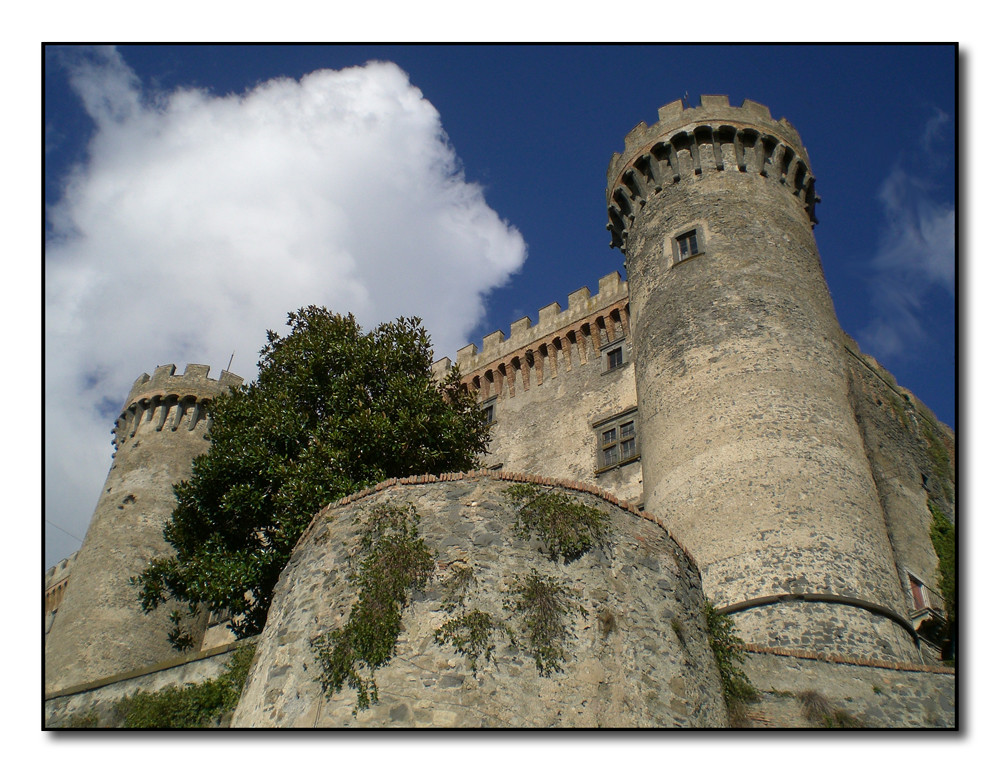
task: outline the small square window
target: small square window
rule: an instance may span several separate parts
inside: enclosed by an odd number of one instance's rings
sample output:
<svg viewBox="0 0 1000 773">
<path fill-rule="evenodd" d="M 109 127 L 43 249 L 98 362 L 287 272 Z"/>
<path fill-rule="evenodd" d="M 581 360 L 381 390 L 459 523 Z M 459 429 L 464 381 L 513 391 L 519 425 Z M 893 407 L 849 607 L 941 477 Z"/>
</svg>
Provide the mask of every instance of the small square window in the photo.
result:
<svg viewBox="0 0 1000 773">
<path fill-rule="evenodd" d="M 482 407 L 482 411 L 487 424 L 492 424 L 496 422 L 495 403 L 492 402 Z"/>
<path fill-rule="evenodd" d="M 690 257 L 699 253 L 699 248 L 696 229 L 680 235 L 676 239 L 678 250 L 678 260 L 682 261 Z"/>
<path fill-rule="evenodd" d="M 613 370 L 622 367 L 623 363 L 623 352 L 622 347 L 618 347 L 607 352 L 607 370 Z"/>
</svg>

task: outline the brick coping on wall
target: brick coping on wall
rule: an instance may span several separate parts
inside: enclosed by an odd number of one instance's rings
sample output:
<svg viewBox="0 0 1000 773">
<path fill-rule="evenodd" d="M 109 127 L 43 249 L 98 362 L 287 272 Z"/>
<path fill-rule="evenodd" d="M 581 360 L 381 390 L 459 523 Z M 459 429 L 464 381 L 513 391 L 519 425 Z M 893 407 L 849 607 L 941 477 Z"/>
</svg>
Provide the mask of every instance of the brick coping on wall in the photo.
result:
<svg viewBox="0 0 1000 773">
<path fill-rule="evenodd" d="M 835 655 L 787 648 L 766 646 L 744 643 L 742 648 L 745 652 L 828 662 L 838 664 L 880 668 L 899 671 L 934 673 L 949 675 L 955 675 L 955 668 L 951 667 L 889 661 L 865 658 Z"/>
</svg>

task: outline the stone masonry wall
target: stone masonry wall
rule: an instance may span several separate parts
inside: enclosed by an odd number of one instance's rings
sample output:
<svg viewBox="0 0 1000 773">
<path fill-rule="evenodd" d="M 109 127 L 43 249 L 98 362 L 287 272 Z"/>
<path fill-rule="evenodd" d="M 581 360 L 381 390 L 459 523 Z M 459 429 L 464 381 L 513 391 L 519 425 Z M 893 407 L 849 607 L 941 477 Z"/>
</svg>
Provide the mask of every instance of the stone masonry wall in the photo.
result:
<svg viewBox="0 0 1000 773">
<path fill-rule="evenodd" d="M 115 727 L 114 707 L 117 702 L 140 691 L 150 693 L 169 687 L 182 687 L 188 684 L 198 684 L 223 675 L 235 649 L 252 644 L 256 640 L 252 638 L 241 642 L 173 658 L 135 673 L 127 673 L 51 697 L 44 702 L 45 728 L 63 728 L 88 719 L 97 721 L 89 726 Z"/>
<path fill-rule="evenodd" d="M 482 464 L 488 469 L 527 470 L 535 474 L 591 483 L 635 503 L 641 501 L 642 483 L 640 464 L 642 437 L 638 438 L 639 456 L 614 466 L 605 466 L 598 442 L 601 423 L 636 407 L 635 374 L 628 311 L 628 285 L 615 273 L 601 278 L 596 296 L 585 287 L 571 294 L 565 311 L 556 302 L 539 310 L 538 325 L 530 326 L 527 317 L 512 324 L 509 339 L 498 331 L 484 338 L 482 352 L 471 344 L 459 351 L 457 362 L 463 374 L 463 383 L 477 393 L 482 404 L 492 409 L 494 421 L 490 446 Z M 622 347 L 622 366 L 608 369 L 608 350 Z M 439 377 L 444 374 L 451 361 L 446 359 L 434 364 Z"/>
<path fill-rule="evenodd" d="M 909 574 L 922 582 L 930 592 L 924 601 L 939 610 L 943 609 L 937 574 L 938 559 L 928 536 L 931 523 L 929 503 L 933 503 L 948 519 L 955 520 L 955 500 L 954 435 L 909 391 L 897 385 L 893 377 L 872 358 L 860 353 L 855 343 L 845 336 L 845 349 L 849 354 L 851 395 L 889 533 L 895 563 L 911 614 L 916 613 L 916 603 L 910 591 Z"/>
<path fill-rule="evenodd" d="M 393 483 L 320 512 L 302 538 L 281 577 L 244 693 L 234 716 L 233 726 L 272 727 L 482 727 L 720 726 L 726 723 L 718 674 L 708 645 L 698 572 L 661 526 L 600 496 L 580 491 L 568 492 L 610 514 L 611 528 L 607 544 L 569 563 L 553 562 L 540 552 L 541 543 L 514 535 L 515 511 L 503 493 L 518 476 L 493 473 L 443 475 L 440 481 L 411 486 L 433 476 Z M 377 504 L 414 505 L 421 518 L 418 531 L 436 557 L 437 570 L 425 591 L 417 593 L 404 613 L 396 653 L 387 666 L 376 672 L 380 702 L 354 716 L 355 694 L 349 687 L 327 699 L 321 692 L 319 667 L 309 642 L 324 631 L 344 625 L 356 594 L 351 584 L 349 547 L 357 534 L 356 519 Z M 445 611 L 445 583 L 458 567 L 471 567 L 473 576 L 465 604 L 504 618 L 516 630 L 518 622 L 505 607 L 512 587 L 534 569 L 568 584 L 575 593 L 563 671 L 541 677 L 532 656 L 498 636 L 494 662 L 482 664 L 475 674 L 464 656 L 449 645 L 436 643 L 434 633 L 454 612 Z"/>
<path fill-rule="evenodd" d="M 873 665 L 825 660 L 814 657 L 779 654 L 759 650 L 748 653 L 744 669 L 753 684 L 761 693 L 761 700 L 749 707 L 748 727 L 823 727 L 823 721 L 806 717 L 805 702 L 818 696 L 825 700 L 831 710 L 848 713 L 860 726 L 868 728 L 955 728 L 955 672 L 951 669 L 888 663 Z"/>
</svg>

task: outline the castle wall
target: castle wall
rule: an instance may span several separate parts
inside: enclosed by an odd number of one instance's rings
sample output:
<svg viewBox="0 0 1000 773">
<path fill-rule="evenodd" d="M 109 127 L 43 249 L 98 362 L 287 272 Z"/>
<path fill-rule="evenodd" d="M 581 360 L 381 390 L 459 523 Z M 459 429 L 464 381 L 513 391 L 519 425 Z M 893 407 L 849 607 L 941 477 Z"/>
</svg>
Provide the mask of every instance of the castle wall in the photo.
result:
<svg viewBox="0 0 1000 773">
<path fill-rule="evenodd" d="M 514 532 L 515 514 L 503 492 L 517 476 L 501 479 L 502 473 L 471 473 L 390 482 L 379 491 L 362 493 L 320 512 L 300 541 L 280 579 L 243 696 L 233 718 L 233 726 L 272 727 L 674 727 L 722 726 L 726 723 L 718 674 L 707 638 L 697 571 L 662 527 L 601 497 L 573 490 L 567 492 L 611 515 L 608 544 L 569 563 L 553 562 L 540 552 L 541 542 L 519 538 Z M 413 504 L 420 516 L 419 533 L 437 559 L 437 570 L 424 592 L 417 592 L 404 614 L 396 651 L 387 666 L 375 672 L 380 702 L 354 716 L 355 694 L 349 687 L 327 699 L 321 694 L 320 671 L 309 643 L 317 635 L 344 625 L 356 594 L 351 585 L 349 546 L 357 542 L 357 517 L 379 504 Z M 463 654 L 435 641 L 434 632 L 454 614 L 445 610 L 445 585 L 458 566 L 473 569 L 463 610 L 475 607 L 501 618 L 509 618 L 510 589 L 533 570 L 558 578 L 574 590 L 563 671 L 541 677 L 531 655 L 510 645 L 499 632 L 494 659 L 473 672 Z"/>
<path fill-rule="evenodd" d="M 51 629 L 56 615 L 64 597 L 69 583 L 73 565 L 77 556 L 76 552 L 48 569 L 44 577 L 44 610 L 45 616 L 44 629 L 46 636 Z"/>
<path fill-rule="evenodd" d="M 866 728 L 955 728 L 955 674 L 952 669 L 915 666 L 911 664 L 883 663 L 879 665 L 832 661 L 810 657 L 750 651 L 744 664 L 744 670 L 761 695 L 760 701 L 749 706 L 747 727 L 825 727 L 824 717 L 809 718 L 804 704 L 819 697 L 829 705 L 828 722 L 836 711 L 844 712 Z"/>
<path fill-rule="evenodd" d="M 219 380 L 208 379 L 208 365 L 189 365 L 183 375 L 175 375 L 173 364 L 157 368 L 151 378 L 146 373 L 135 382 L 113 431 L 115 448 L 114 458 L 92 520 L 72 570 L 72 577 L 46 640 L 46 692 L 53 691 L 161 662 L 177 655 L 167 640 L 171 610 L 186 611 L 186 606 L 164 604 L 147 615 L 140 608 L 137 589 L 129 585 L 129 578 L 138 575 L 152 558 L 170 553 L 161 533 L 175 507 L 172 485 L 188 477 L 193 459 L 209 448 L 207 407 L 211 398 L 242 382 L 240 378 L 224 371 Z M 200 634 L 206 620 L 194 620 L 195 634 Z"/>
<path fill-rule="evenodd" d="M 628 286 L 616 272 L 601 278 L 596 296 L 585 287 L 570 295 L 565 311 L 556 302 L 540 310 L 536 326 L 526 318 L 513 323 L 509 339 L 498 331 L 484 338 L 482 352 L 472 344 L 459 352 L 457 363 L 463 374 L 463 384 L 476 393 L 484 410 L 489 409 L 495 421 L 483 467 L 518 471 L 591 483 L 630 501 L 640 502 L 642 490 L 640 460 L 642 439 L 638 437 L 637 454 L 624 461 L 619 451 L 617 462 L 606 465 L 601 433 L 630 420 L 623 414 L 635 408 L 635 369 L 628 313 Z M 621 348 L 621 365 L 609 368 L 609 352 Z M 443 375 L 451 360 L 436 362 L 437 375 Z"/>
<path fill-rule="evenodd" d="M 239 647 L 252 645 L 256 638 L 250 638 L 235 644 L 229 644 L 198 652 L 174 657 L 155 666 L 120 675 L 116 678 L 102 680 L 47 697 L 44 706 L 44 727 L 49 728 L 61 728 L 85 725 L 91 727 L 117 727 L 120 723 L 115 711 L 116 702 L 140 692 L 152 693 L 168 687 L 178 688 L 191 684 L 199 684 L 223 675 L 234 651 Z"/>
<path fill-rule="evenodd" d="M 734 620 L 745 639 L 763 645 L 783 643 L 833 652 L 908 660 L 918 656 L 903 614 L 906 610 L 879 501 L 849 397 L 846 357 L 812 233 L 812 176 L 798 135 L 785 121 L 773 121 L 761 105 L 732 108 L 724 97 L 703 97 L 703 107 L 684 110 L 679 102 L 662 108 L 658 125 L 637 127 L 626 139 L 626 155 L 613 157 L 609 173 L 608 199 L 613 241 L 623 245 L 629 277 L 646 508 L 667 518 L 671 529 L 699 562 L 707 596 Z M 694 231 L 699 247 L 683 261 L 678 237 Z M 775 604 L 769 598 L 804 594 L 822 598 Z"/>
<path fill-rule="evenodd" d="M 934 621 L 920 611 L 930 607 L 943 616 L 944 602 L 940 594 L 937 570 L 938 558 L 928 537 L 931 525 L 930 503 L 951 520 L 955 520 L 954 436 L 911 392 L 897 385 L 893 377 L 872 358 L 861 354 L 853 341 L 845 337 L 852 400 L 877 489 L 892 548 L 892 556 L 907 603 L 907 612 L 915 624 Z M 925 587 L 914 591 L 914 579 Z"/>
</svg>

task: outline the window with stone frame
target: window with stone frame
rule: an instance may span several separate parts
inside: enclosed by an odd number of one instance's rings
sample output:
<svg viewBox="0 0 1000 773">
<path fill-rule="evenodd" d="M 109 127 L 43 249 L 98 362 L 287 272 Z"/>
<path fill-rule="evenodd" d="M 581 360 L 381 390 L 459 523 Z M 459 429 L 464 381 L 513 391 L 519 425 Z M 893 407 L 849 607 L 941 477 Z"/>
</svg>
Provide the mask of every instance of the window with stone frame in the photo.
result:
<svg viewBox="0 0 1000 773">
<path fill-rule="evenodd" d="M 594 425 L 597 435 L 598 442 L 597 457 L 597 467 L 599 471 L 632 461 L 638 458 L 639 454 L 636 423 L 637 413 L 634 408 L 630 410 Z"/>
<path fill-rule="evenodd" d="M 676 264 L 686 260 L 697 255 L 703 254 L 705 250 L 704 238 L 700 227 L 694 227 L 675 236 L 672 240 L 672 249 L 673 263 Z"/>
<path fill-rule="evenodd" d="M 619 336 L 618 338 L 605 344 L 601 348 L 601 355 L 603 363 L 603 372 L 606 373 L 617 370 L 623 367 L 627 364 L 626 355 L 626 341 L 624 336 Z"/>
<path fill-rule="evenodd" d="M 913 605 L 915 610 L 921 610 L 929 607 L 929 597 L 927 593 L 926 588 L 922 581 L 911 573 L 907 573 L 908 577 Z"/>
</svg>

